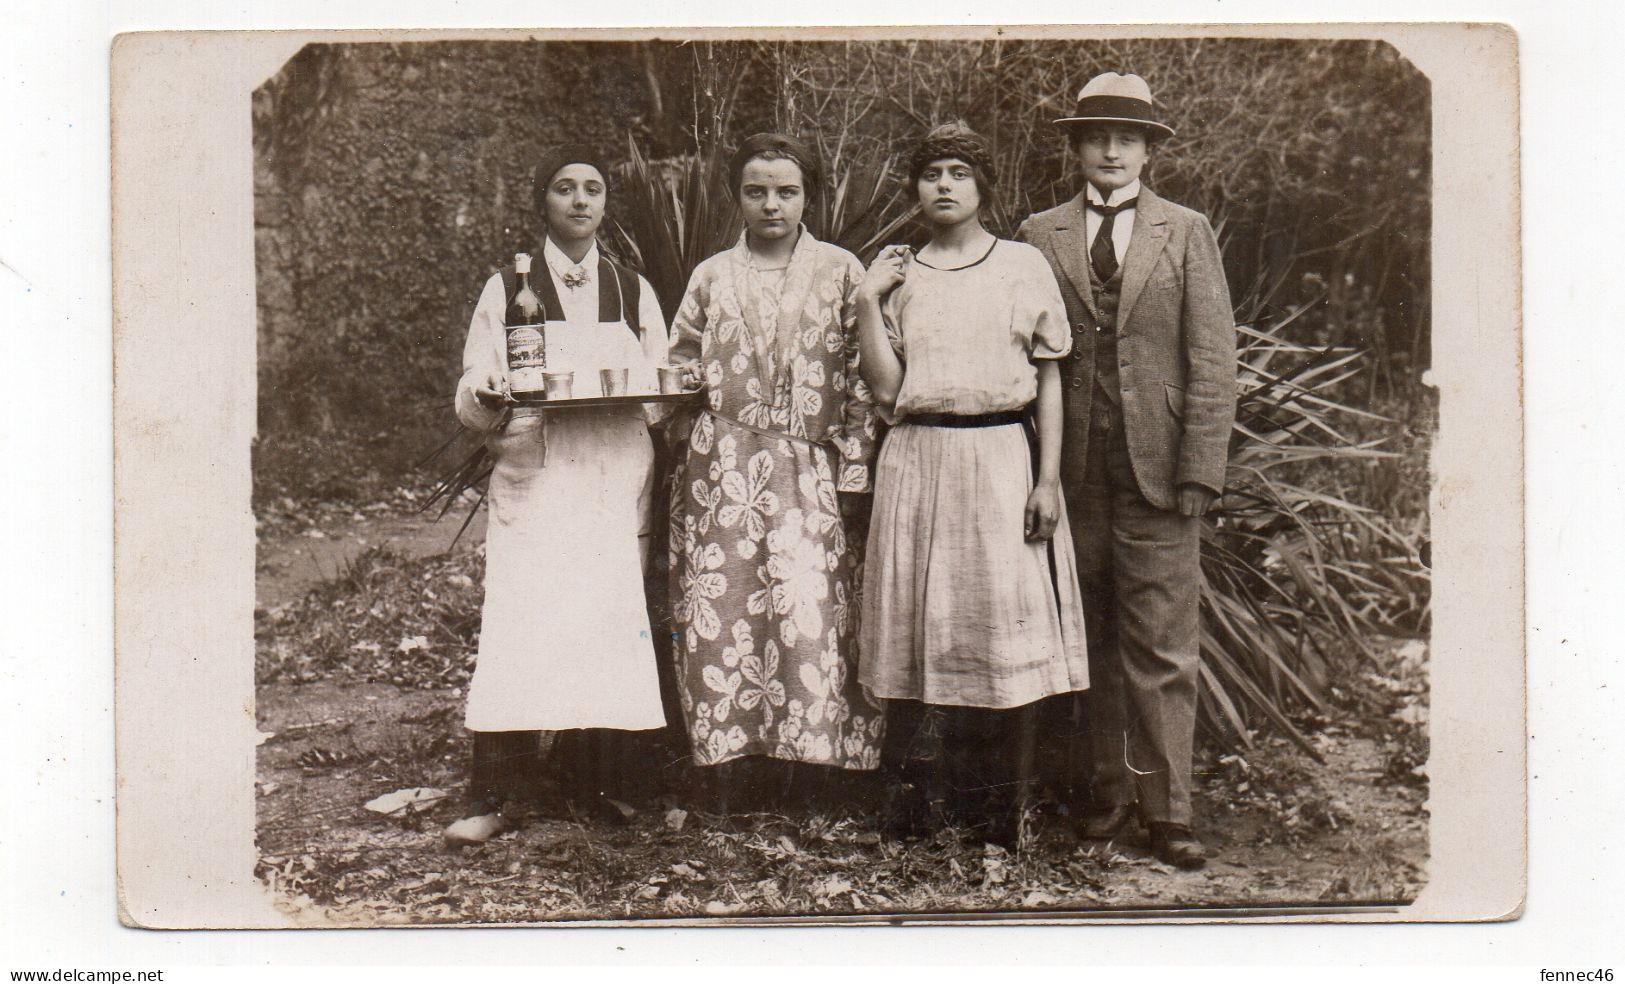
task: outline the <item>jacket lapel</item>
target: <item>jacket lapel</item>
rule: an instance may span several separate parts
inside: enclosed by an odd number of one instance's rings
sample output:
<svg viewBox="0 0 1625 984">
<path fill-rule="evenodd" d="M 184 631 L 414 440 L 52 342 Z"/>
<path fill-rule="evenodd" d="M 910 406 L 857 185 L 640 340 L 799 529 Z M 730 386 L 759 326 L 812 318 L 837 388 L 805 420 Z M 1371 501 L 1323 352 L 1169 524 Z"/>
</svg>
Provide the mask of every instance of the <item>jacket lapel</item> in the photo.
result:
<svg viewBox="0 0 1625 984">
<path fill-rule="evenodd" d="M 1052 228 L 1053 248 L 1062 269 L 1083 304 L 1098 323 L 1100 316 L 1095 306 L 1089 268 L 1084 193 L 1080 193 L 1070 203 L 1062 224 Z"/>
<path fill-rule="evenodd" d="M 1161 198 L 1142 186 L 1135 209 L 1134 229 L 1124 261 L 1122 275 L 1122 292 L 1117 319 L 1119 327 L 1126 325 L 1133 309 L 1168 238 L 1167 218 Z"/>
</svg>

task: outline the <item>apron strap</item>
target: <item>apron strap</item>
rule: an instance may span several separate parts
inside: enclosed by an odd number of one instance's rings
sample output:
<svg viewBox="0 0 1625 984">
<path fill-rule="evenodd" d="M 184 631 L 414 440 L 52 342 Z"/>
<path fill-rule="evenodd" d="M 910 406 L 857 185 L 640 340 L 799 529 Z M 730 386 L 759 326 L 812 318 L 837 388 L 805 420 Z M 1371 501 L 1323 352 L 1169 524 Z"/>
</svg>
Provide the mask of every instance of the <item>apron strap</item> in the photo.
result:
<svg viewBox="0 0 1625 984">
<path fill-rule="evenodd" d="M 642 340 L 643 334 L 638 318 L 641 288 L 636 274 L 622 268 L 600 252 L 598 276 L 599 292 L 599 322 L 606 323 L 625 321 L 635 336 Z M 545 321 L 553 322 L 566 320 L 550 269 L 544 260 L 538 272 L 533 265 L 532 287 L 542 299 Z M 511 263 L 502 268 L 506 302 L 510 304 L 517 290 L 517 278 Z M 543 250 L 537 246 L 532 255 L 539 258 L 543 256 Z"/>
<path fill-rule="evenodd" d="M 639 315 L 641 303 L 641 283 L 637 274 L 605 256 L 601 252 L 600 275 L 600 320 L 604 322 L 624 321 L 638 340 L 643 340 L 643 327 L 640 323 Z M 615 285 L 615 302 L 619 317 L 611 317 L 608 313 L 608 283 L 613 278 Z"/>
<path fill-rule="evenodd" d="M 547 322 L 556 322 L 566 320 L 557 292 L 552 279 L 551 269 L 547 263 L 542 248 L 538 247 L 534 253 L 534 257 L 541 259 L 539 276 L 534 276 L 532 286 L 540 295 L 543 303 L 544 317 Z"/>
<path fill-rule="evenodd" d="M 622 320 L 622 300 L 619 279 L 613 265 L 600 250 L 600 259 L 597 279 L 599 288 L 599 319 L 600 323 L 617 322 Z"/>
</svg>

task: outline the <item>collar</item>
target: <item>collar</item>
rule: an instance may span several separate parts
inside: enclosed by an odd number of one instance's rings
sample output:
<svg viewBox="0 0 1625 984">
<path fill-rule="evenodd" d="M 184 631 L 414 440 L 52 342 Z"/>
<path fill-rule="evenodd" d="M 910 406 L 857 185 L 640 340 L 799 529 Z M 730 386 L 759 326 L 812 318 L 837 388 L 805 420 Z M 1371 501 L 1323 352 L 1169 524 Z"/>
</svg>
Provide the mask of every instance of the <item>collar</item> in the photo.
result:
<svg viewBox="0 0 1625 984">
<path fill-rule="evenodd" d="M 787 266 L 793 266 L 815 248 L 816 241 L 807 230 L 804 222 L 798 225 L 798 237 Z M 748 230 L 742 230 L 735 246 L 735 251 L 740 261 L 748 265 L 754 265 L 753 257 L 748 244 Z"/>
<path fill-rule="evenodd" d="M 542 251 L 543 259 L 556 277 L 562 280 L 566 272 L 578 265 L 559 249 L 550 237 L 545 237 Z M 579 265 L 586 273 L 588 281 L 594 279 L 599 265 L 599 250 L 595 241 Z"/>
<path fill-rule="evenodd" d="M 1141 190 L 1141 181 L 1137 179 L 1127 186 L 1114 190 L 1109 200 L 1103 200 L 1098 190 L 1090 183 L 1086 182 L 1085 194 L 1087 201 L 1106 206 L 1111 206 L 1139 195 Z"/>
</svg>

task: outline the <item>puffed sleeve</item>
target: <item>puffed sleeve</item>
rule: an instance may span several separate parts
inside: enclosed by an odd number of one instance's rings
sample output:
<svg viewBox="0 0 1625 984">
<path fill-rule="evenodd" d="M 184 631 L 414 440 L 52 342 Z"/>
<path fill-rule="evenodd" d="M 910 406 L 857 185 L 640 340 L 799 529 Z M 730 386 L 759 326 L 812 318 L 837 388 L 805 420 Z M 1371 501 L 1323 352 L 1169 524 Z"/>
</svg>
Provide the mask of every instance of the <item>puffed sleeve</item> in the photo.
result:
<svg viewBox="0 0 1625 984">
<path fill-rule="evenodd" d="M 841 294 L 839 318 L 844 344 L 846 391 L 840 430 L 834 439 L 840 459 L 836 488 L 838 492 L 866 493 L 872 490 L 870 465 L 876 438 L 876 416 L 872 394 L 860 371 L 860 347 L 856 316 L 859 286 L 865 272 L 855 257 L 848 257 Z"/>
<path fill-rule="evenodd" d="M 883 327 L 887 339 L 904 370 L 903 390 L 907 388 L 907 359 L 906 346 L 901 324 L 903 309 L 907 292 L 907 282 L 894 289 L 882 299 L 880 307 Z M 904 394 L 900 389 L 897 402 L 893 406 L 877 405 L 875 409 L 878 419 L 889 426 L 894 425 L 903 417 L 898 408 L 904 398 Z"/>
<path fill-rule="evenodd" d="M 901 324 L 904 290 L 902 284 L 888 294 L 881 302 L 881 311 L 883 327 L 894 352 L 900 360 L 905 359 L 905 347 Z"/>
<path fill-rule="evenodd" d="M 506 366 L 503 321 L 506 299 L 501 274 L 496 274 L 487 281 L 476 305 L 465 341 L 462 364 L 463 371 L 457 387 L 454 403 L 458 419 L 465 426 L 478 431 L 490 431 L 502 417 L 503 410 L 486 408 L 474 395 L 474 390 L 493 374 L 506 380 Z"/>
<path fill-rule="evenodd" d="M 1024 280 L 1027 286 L 1018 292 L 1018 303 L 1025 308 L 1019 312 L 1023 321 L 1031 325 L 1029 349 L 1031 360 L 1060 359 L 1071 351 L 1072 337 L 1063 299 L 1052 269 L 1040 250 L 1029 246 L 1023 252 L 1027 259 Z"/>
</svg>

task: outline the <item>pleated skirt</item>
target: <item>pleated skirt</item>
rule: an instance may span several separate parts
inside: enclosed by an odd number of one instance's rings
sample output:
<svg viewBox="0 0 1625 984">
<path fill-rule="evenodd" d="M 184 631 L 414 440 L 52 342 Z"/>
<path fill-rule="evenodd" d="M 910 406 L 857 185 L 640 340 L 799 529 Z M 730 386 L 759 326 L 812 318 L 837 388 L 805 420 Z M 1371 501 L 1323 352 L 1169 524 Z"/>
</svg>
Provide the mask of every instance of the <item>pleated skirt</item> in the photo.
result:
<svg viewBox="0 0 1625 984">
<path fill-rule="evenodd" d="M 864 578 L 859 680 L 873 697 L 997 709 L 1018 707 L 1049 696 L 1088 688 L 1086 641 L 1075 554 L 1064 509 L 1052 541 L 1028 543 L 1024 534 L 1024 510 L 1034 480 L 1028 439 L 1020 424 L 981 428 L 944 428 L 903 423 L 889 432 L 879 456 Z"/>
</svg>

